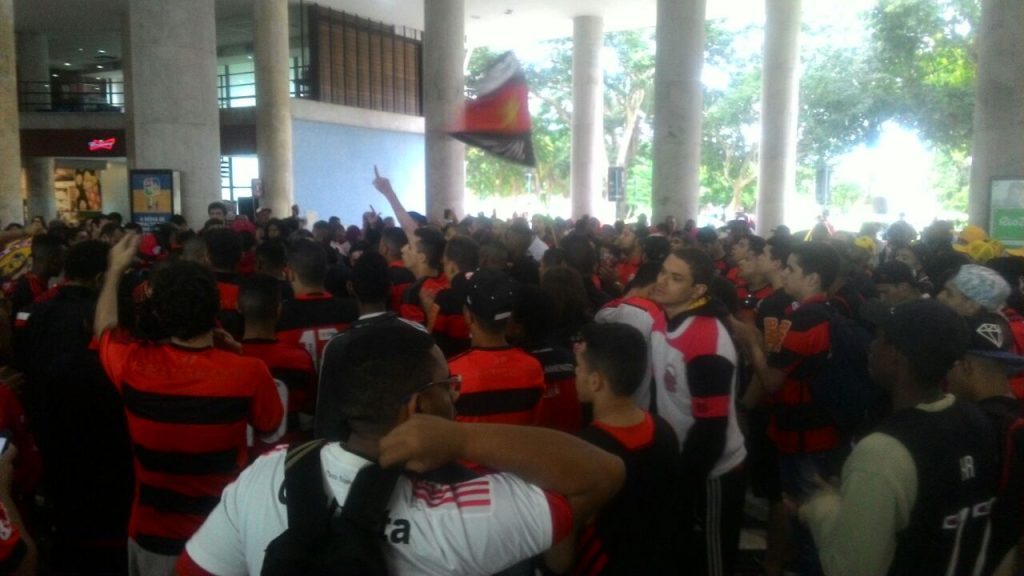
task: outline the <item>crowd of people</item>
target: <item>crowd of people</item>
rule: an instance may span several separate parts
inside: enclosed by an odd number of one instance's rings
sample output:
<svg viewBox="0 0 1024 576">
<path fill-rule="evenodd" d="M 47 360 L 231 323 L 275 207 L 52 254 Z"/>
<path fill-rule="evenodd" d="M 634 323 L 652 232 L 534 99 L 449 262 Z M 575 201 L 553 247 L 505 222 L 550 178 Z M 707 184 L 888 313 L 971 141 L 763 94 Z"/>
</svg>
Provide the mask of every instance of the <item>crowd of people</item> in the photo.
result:
<svg viewBox="0 0 1024 576">
<path fill-rule="evenodd" d="M 30 243 L 31 261 L 5 282 L 0 337 L 0 444 L 0 573 L 171 575 L 316 574 L 736 574 L 740 535 L 751 498 L 767 502 L 766 547 L 758 570 L 767 575 L 1015 574 L 1024 569 L 1024 258 L 972 225 L 958 232 L 942 221 L 919 233 L 903 221 L 844 234 L 823 223 L 796 234 L 781 226 L 762 236 L 743 218 L 718 229 L 668 221 L 603 224 L 594 219 L 453 217 L 435 223 L 405 209 L 386 177 L 373 180 L 394 216 L 367 211 L 360 225 L 273 218 L 264 208 L 250 221 L 211 203 L 208 221 L 194 230 L 181 216 L 146 232 L 110 214 L 76 227 L 39 222 L 0 233 L 3 244 Z"/>
</svg>

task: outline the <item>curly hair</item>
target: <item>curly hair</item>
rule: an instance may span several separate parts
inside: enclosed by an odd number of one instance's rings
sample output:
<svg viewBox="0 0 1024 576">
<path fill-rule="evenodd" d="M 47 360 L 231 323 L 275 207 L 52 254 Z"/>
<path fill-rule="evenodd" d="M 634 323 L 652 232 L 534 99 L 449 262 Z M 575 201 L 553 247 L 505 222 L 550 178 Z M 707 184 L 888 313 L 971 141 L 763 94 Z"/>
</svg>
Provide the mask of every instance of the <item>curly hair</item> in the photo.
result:
<svg viewBox="0 0 1024 576">
<path fill-rule="evenodd" d="M 215 278 L 210 270 L 197 263 L 185 261 L 171 263 L 155 271 L 151 277 L 152 295 L 149 303 L 162 331 L 172 337 L 187 340 L 201 335 L 213 329 L 220 306 L 219 292 Z"/>
</svg>

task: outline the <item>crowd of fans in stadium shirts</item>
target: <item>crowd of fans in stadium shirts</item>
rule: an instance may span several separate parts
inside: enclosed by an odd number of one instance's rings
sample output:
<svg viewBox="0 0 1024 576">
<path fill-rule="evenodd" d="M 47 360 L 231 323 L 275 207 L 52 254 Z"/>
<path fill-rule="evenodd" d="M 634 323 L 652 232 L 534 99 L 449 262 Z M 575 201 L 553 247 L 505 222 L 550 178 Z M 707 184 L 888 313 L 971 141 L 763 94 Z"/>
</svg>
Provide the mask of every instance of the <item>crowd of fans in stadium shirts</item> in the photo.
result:
<svg viewBox="0 0 1024 576">
<path fill-rule="evenodd" d="M 284 478 L 295 447 L 314 439 L 328 497 L 343 505 L 357 475 L 372 465 L 405 470 L 395 481 L 380 546 L 393 574 L 735 574 L 745 505 L 752 498 L 767 502 L 763 574 L 1017 574 L 1023 567 L 1024 376 L 1024 258 L 972 225 L 958 231 L 938 221 L 919 234 L 904 221 L 845 234 L 822 220 L 811 231 L 756 230 L 743 218 L 718 229 L 664 222 L 603 225 L 594 219 L 467 217 L 435 224 L 405 209 L 385 177 L 373 181 L 395 216 L 366 212 L 361 227 L 270 216 L 228 218 L 223 204 L 210 204 L 210 219 L 196 232 L 180 216 L 145 233 L 112 213 L 75 228 L 58 222 L 0 232 L 4 244 L 31 238 L 31 261 L 4 285 L 6 315 L 0 345 L 5 364 L 0 399 L 0 572 L 14 573 L 105 574 L 259 574 L 269 545 L 290 526 Z M 859 368 L 885 396 L 885 411 L 853 428 L 841 424 L 819 396 L 817 376 L 850 362 L 835 341 L 837 326 L 856 326 L 875 337 Z"/>
</svg>

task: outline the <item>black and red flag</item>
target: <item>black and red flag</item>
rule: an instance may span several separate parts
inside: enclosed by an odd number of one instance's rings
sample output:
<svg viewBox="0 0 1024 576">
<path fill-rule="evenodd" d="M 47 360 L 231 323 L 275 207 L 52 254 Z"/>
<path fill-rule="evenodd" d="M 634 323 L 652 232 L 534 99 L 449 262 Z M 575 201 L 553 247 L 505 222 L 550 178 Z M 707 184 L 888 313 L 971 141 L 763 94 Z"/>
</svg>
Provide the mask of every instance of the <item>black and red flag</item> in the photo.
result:
<svg viewBox="0 0 1024 576">
<path fill-rule="evenodd" d="M 528 87 L 522 68 L 512 52 L 507 52 L 492 62 L 476 85 L 476 98 L 467 100 L 461 123 L 451 134 L 455 138 L 506 160 L 533 168 L 536 164 L 532 142 L 532 127 L 528 104 Z"/>
</svg>

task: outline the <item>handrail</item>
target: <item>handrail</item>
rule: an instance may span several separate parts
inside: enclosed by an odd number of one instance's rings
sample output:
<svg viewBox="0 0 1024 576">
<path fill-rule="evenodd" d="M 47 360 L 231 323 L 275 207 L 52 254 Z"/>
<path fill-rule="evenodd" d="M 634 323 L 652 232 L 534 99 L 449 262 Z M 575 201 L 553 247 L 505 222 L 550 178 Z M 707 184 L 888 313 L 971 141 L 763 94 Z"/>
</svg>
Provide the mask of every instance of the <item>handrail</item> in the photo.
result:
<svg viewBox="0 0 1024 576">
<path fill-rule="evenodd" d="M 21 81 L 17 82 L 19 108 L 20 112 L 124 112 L 124 81 L 82 79 L 71 81 L 54 79 L 50 81 Z"/>
</svg>

